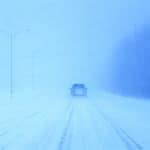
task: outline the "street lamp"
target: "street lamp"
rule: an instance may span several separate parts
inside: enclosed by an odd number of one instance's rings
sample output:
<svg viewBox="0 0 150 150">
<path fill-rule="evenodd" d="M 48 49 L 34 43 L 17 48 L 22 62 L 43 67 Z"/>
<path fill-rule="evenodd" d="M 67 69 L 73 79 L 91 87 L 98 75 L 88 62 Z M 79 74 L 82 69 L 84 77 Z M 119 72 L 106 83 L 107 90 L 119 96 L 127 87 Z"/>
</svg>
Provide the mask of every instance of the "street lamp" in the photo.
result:
<svg viewBox="0 0 150 150">
<path fill-rule="evenodd" d="M 14 40 L 16 37 L 17 36 L 23 33 L 24 32 L 26 32 L 30 30 L 26 30 L 18 32 L 11 32 L 3 30 L 0 30 L 0 32 L 5 34 L 9 37 L 10 45 L 10 99 L 13 99 L 14 90 L 13 75 L 13 46 Z"/>
<path fill-rule="evenodd" d="M 35 86 L 35 60 L 37 56 L 38 51 L 32 51 L 31 59 L 32 63 L 31 62 L 32 72 L 32 89 L 34 92 Z"/>
</svg>

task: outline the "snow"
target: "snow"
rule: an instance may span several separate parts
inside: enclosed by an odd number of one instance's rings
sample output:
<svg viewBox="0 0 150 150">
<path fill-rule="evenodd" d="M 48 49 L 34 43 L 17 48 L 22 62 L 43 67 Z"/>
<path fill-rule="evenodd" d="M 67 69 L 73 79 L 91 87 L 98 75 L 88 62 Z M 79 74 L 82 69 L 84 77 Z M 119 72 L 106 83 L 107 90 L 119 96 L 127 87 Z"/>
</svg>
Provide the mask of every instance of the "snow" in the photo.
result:
<svg viewBox="0 0 150 150">
<path fill-rule="evenodd" d="M 150 123 L 149 119 L 150 113 L 150 101 L 147 99 L 140 99 L 120 96 L 96 90 L 100 89 L 123 93 L 126 95 L 149 95 L 149 59 L 150 55 L 149 46 L 149 11 L 150 1 L 146 0 L 144 1 L 128 0 L 124 1 L 116 0 L 105 1 L 95 0 L 60 1 L 50 0 L 25 0 L 21 1 L 17 0 L 0 0 L 0 66 L 1 70 L 0 79 L 0 150 L 127 150 L 150 150 Z M 69 89 L 73 83 L 84 83 L 88 89 L 88 97 L 82 98 L 74 98 L 70 96 Z M 10 95 L 11 91 L 13 94 L 11 99 Z"/>
<path fill-rule="evenodd" d="M 43 94 L 26 96 L 26 100 L 23 95 L 15 95 L 14 99 L 12 100 L 5 96 L 1 97 L 0 114 L 0 149 L 3 150 L 78 150 L 101 150 L 99 149 L 108 150 L 139 150 L 141 149 L 148 150 L 150 146 L 149 142 L 150 128 L 150 123 L 149 119 L 150 111 L 150 101 L 143 99 L 139 99 L 123 97 L 107 93 L 92 94 L 85 98 L 73 98 L 68 95 L 51 97 L 51 96 Z"/>
</svg>

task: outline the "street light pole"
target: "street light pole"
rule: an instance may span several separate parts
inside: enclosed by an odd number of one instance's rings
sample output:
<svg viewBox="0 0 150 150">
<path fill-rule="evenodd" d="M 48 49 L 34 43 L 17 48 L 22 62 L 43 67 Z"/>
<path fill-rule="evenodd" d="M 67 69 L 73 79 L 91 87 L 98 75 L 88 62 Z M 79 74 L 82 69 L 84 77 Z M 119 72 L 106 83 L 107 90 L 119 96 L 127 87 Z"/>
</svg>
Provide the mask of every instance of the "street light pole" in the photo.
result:
<svg viewBox="0 0 150 150">
<path fill-rule="evenodd" d="M 34 62 L 35 64 L 35 54 L 36 53 L 32 52 L 32 60 L 31 58 L 32 64 L 32 89 L 34 92 L 35 87 L 34 83 L 35 85 L 35 78 L 34 74 L 35 68 L 34 69 L 35 65 Z"/>
<path fill-rule="evenodd" d="M 13 35 L 14 34 L 10 33 L 10 99 L 13 99 L 13 93 L 14 95 L 13 91 L 14 93 L 13 88 L 14 90 L 13 83 Z"/>
<path fill-rule="evenodd" d="M 36 83 L 35 78 L 35 70 L 36 72 L 35 67 L 36 67 L 35 64 L 36 59 L 38 52 L 39 51 L 32 51 L 31 60 L 32 76 L 31 74 L 32 78 L 31 76 L 32 80 L 32 91 L 36 90 L 35 89 L 35 81 Z"/>
<path fill-rule="evenodd" d="M 13 74 L 13 70 L 14 65 L 13 62 L 14 64 L 13 60 L 14 62 L 13 56 L 13 52 L 14 48 L 13 50 L 13 44 L 15 36 L 16 36 L 21 33 L 23 32 L 15 32 L 15 33 L 3 30 L 0 30 L 0 32 L 2 32 L 8 35 L 9 36 L 10 44 L 10 99 L 13 99 L 14 93 L 14 87 Z M 26 30 L 24 31 L 28 31 L 30 30 Z"/>
</svg>

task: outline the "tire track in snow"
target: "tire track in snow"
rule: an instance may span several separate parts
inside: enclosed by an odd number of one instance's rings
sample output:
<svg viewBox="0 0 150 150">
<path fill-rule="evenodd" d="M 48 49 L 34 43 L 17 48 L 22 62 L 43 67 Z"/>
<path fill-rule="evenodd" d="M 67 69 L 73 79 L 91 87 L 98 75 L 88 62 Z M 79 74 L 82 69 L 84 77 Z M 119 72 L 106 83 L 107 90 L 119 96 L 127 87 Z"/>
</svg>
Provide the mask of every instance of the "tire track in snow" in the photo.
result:
<svg viewBox="0 0 150 150">
<path fill-rule="evenodd" d="M 19 120 L 18 124 L 20 122 L 26 121 L 25 120 L 33 117 L 41 113 L 39 112 L 33 112 L 33 113 L 26 115 L 21 118 L 19 118 L 19 119 L 15 117 L 13 118 L 11 118 L 5 121 L 1 122 L 0 121 L 0 126 L 4 125 L 8 125 L 11 121 L 13 123 L 18 121 Z"/>
<path fill-rule="evenodd" d="M 26 120 L 31 119 L 34 117 L 35 117 L 41 113 L 39 112 L 35 112 L 22 118 L 21 119 L 21 120 L 18 121 L 19 120 L 15 120 L 19 122 L 17 122 L 17 126 L 18 125 L 20 124 L 21 126 L 22 122 L 26 121 L 24 120 L 28 121 Z M 9 133 L 9 131 L 8 130 L 10 129 L 7 129 L 6 131 L 6 128 L 5 131 L 1 131 L 0 133 L 0 137 L 5 135 Z M 9 124 L 8 120 L 7 122 L 6 121 L 4 125 L 7 123 L 8 123 Z M 3 129 L 0 130 L 4 130 L 4 127 Z M 2 125 L 1 123 L 0 125 Z M 16 128 L 15 126 L 14 128 Z M 12 120 L 11 119 L 11 121 L 12 121 Z M 11 129 L 12 129 L 12 128 L 11 127 Z"/>
<path fill-rule="evenodd" d="M 73 112 L 73 106 L 70 111 L 69 115 L 66 126 L 60 139 L 60 141 L 58 145 L 58 150 L 63 150 L 63 147 L 66 139 L 68 135 L 69 130 L 72 118 Z"/>
<path fill-rule="evenodd" d="M 9 132 L 6 131 L 4 131 L 0 133 L 0 137 L 5 135 Z"/>
<path fill-rule="evenodd" d="M 36 146 L 36 150 L 39 149 L 37 150 L 41 150 L 45 149 L 43 150 L 49 149 L 57 149 L 58 145 L 59 142 L 57 142 L 57 145 L 56 145 L 52 142 L 54 141 L 52 140 L 59 141 L 59 138 L 60 139 L 58 135 L 56 138 L 56 136 L 60 129 L 58 128 L 60 128 L 59 125 L 60 122 L 58 121 L 60 120 L 59 117 L 69 116 L 67 115 L 70 114 L 70 111 L 72 107 L 71 103 L 70 103 L 65 107 L 66 108 L 62 110 L 57 117 L 58 117 L 57 121 L 51 126 L 48 127 L 45 131 L 41 138 L 40 137 L 38 141 L 37 142 L 39 143 L 34 143 L 38 146 Z M 52 135 L 55 135 L 53 138 Z M 57 147 L 56 148 L 54 147 L 56 146 Z M 60 131 L 61 132 L 63 129 Z M 61 137 L 61 134 L 60 135 Z"/>
<path fill-rule="evenodd" d="M 31 114 L 26 116 L 22 118 L 20 119 L 22 120 L 17 121 L 19 120 L 16 120 L 17 122 L 16 126 L 12 127 L 11 127 L 8 129 L 0 133 L 0 137 L 1 137 L 5 136 L 9 134 L 9 130 L 13 130 L 15 128 L 20 127 L 18 126 L 23 124 L 22 123 L 28 120 L 32 119 L 37 116 L 41 114 L 40 112 L 35 112 L 31 113 Z M 9 142 L 1 147 L 1 150 L 2 150 L 6 149 L 10 142 L 9 140 Z"/>
<path fill-rule="evenodd" d="M 122 141 L 128 150 L 143 150 L 142 146 L 133 139 L 126 131 L 114 123 L 114 121 L 105 113 L 95 104 L 92 105 L 97 109 L 97 111 L 100 115 L 110 126 L 115 132 L 119 137 L 121 141 Z"/>
</svg>

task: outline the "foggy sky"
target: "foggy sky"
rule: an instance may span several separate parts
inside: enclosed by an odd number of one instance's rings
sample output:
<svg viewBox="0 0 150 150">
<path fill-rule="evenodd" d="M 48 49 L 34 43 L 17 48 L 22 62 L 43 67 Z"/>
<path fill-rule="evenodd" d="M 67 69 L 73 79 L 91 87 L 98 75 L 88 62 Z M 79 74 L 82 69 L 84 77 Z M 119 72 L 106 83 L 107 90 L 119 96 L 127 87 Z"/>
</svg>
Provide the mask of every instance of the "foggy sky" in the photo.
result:
<svg viewBox="0 0 150 150">
<path fill-rule="evenodd" d="M 117 47 L 122 39 L 130 35 L 147 23 L 150 16 L 149 7 L 150 2 L 147 0 L 142 1 L 138 0 L 128 0 L 124 1 L 114 0 L 79 0 L 75 1 L 59 0 L 15 0 L 13 1 L 9 0 L 1 1 L 0 2 L 0 30 L 3 30 L 14 33 L 19 31 L 19 34 L 14 38 L 13 45 L 13 59 L 14 57 L 13 75 L 14 85 L 16 89 L 31 88 L 32 65 L 31 67 L 32 60 L 31 57 L 34 51 L 35 55 L 34 61 L 35 65 L 34 75 L 35 73 L 35 83 L 37 87 L 50 87 L 54 86 L 59 87 L 63 85 L 67 88 L 71 83 L 78 82 L 83 82 L 92 87 L 98 87 L 110 81 L 110 77 L 111 75 L 109 70 L 113 67 L 111 64 L 115 57 L 114 55 Z M 10 51 L 10 43 L 8 35 L 4 33 L 0 33 L 0 64 L 1 68 L 0 89 L 9 89 L 10 69 L 10 61 L 9 57 Z M 29 32 L 24 30 L 29 29 Z"/>
</svg>

